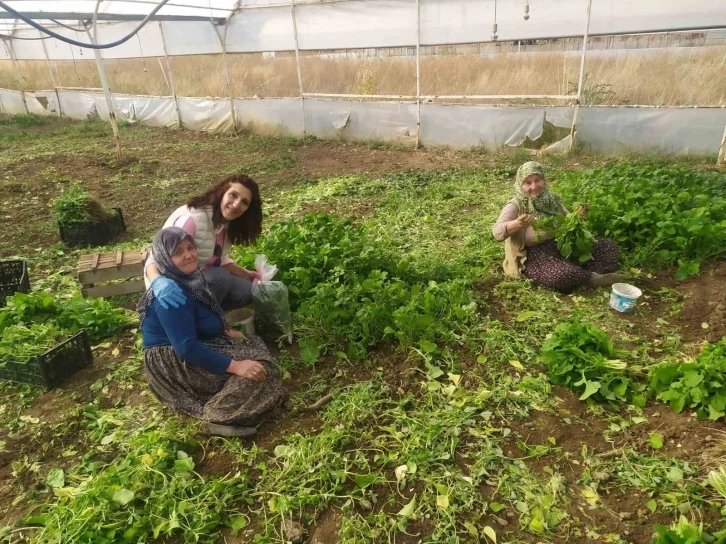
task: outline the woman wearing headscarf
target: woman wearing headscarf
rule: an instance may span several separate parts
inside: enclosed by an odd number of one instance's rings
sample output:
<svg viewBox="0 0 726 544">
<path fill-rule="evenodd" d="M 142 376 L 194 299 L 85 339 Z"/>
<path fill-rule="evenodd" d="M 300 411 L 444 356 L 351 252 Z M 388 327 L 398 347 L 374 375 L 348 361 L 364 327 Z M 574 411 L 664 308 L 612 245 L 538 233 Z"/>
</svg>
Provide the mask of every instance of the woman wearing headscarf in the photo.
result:
<svg viewBox="0 0 726 544">
<path fill-rule="evenodd" d="M 244 337 L 241 333 L 228 329 L 223 312 L 200 269 L 197 249 L 191 236 L 180 227 L 167 227 L 154 236 L 152 250 L 156 266 L 161 274 L 178 285 L 186 295 L 188 302 L 175 308 L 162 306 L 150 288 L 137 305 L 140 317 L 144 349 L 144 368 L 151 390 L 163 404 L 180 413 L 207 421 L 208 433 L 223 436 L 250 436 L 256 432 L 255 426 L 279 414 L 286 397 L 279 370 L 263 341 L 257 336 Z"/>
<path fill-rule="evenodd" d="M 602 238 L 596 241 L 592 249 L 593 259 L 581 266 L 566 259 L 559 253 L 555 241 L 548 238 L 545 231 L 534 232 L 533 221 L 555 215 L 569 215 L 568 210 L 564 207 L 561 197 L 549 191 L 543 167 L 539 163 L 530 161 L 522 165 L 518 170 L 514 186 L 514 198 L 506 204 L 492 230 L 495 240 L 505 242 L 504 272 L 512 278 L 528 278 L 537 284 L 566 294 L 581 286 L 609 286 L 621 280 L 623 275 L 612 273 L 618 268 L 618 246 L 613 240 Z"/>
</svg>

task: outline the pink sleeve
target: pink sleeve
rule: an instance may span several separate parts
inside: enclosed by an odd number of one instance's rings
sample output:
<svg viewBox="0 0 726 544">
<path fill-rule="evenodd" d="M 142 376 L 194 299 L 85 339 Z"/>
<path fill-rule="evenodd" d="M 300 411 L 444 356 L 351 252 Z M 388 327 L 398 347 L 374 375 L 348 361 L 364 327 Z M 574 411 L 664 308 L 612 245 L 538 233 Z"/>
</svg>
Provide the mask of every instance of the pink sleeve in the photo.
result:
<svg viewBox="0 0 726 544">
<path fill-rule="evenodd" d="M 196 231 L 196 225 L 192 216 L 187 214 L 188 215 L 182 215 L 177 218 L 173 225 L 181 228 L 194 238 Z"/>
<path fill-rule="evenodd" d="M 506 229 L 507 222 L 517 219 L 519 211 L 518 207 L 514 202 L 509 202 L 503 208 L 492 230 L 495 240 L 501 242 L 507 239 L 510 235 Z"/>
</svg>

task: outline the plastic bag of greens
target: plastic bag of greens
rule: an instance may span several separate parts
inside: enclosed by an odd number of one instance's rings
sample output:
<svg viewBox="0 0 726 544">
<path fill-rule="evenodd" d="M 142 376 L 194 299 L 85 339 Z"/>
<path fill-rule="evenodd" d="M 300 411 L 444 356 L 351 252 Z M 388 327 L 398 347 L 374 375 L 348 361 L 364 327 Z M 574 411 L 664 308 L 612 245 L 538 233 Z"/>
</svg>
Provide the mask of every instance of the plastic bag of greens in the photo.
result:
<svg viewBox="0 0 726 544">
<path fill-rule="evenodd" d="M 287 287 L 280 281 L 271 281 L 277 272 L 277 267 L 269 263 L 266 256 L 258 255 L 255 262 L 259 278 L 254 281 L 252 287 L 252 295 L 255 314 L 255 326 L 261 336 L 269 340 L 286 339 L 291 342 L 292 336 L 292 322 L 289 304 Z"/>
</svg>

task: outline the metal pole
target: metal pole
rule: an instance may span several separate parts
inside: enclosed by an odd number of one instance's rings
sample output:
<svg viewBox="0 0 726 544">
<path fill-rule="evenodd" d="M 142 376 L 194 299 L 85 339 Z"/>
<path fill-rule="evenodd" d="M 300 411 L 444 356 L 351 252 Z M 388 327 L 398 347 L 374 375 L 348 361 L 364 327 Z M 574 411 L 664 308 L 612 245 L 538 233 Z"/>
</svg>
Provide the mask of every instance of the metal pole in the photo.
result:
<svg viewBox="0 0 726 544">
<path fill-rule="evenodd" d="M 720 147 L 717 162 L 718 165 L 726 165 L 726 127 L 724 133 Z"/>
<path fill-rule="evenodd" d="M 224 30 L 224 35 L 221 35 L 215 24 L 211 22 L 214 30 L 217 35 L 222 47 L 222 56 L 225 69 L 226 83 L 227 86 L 230 104 L 230 108 L 233 124 L 233 131 L 236 136 L 238 133 L 237 128 L 235 107 L 234 106 L 234 96 L 232 88 L 232 81 L 226 54 L 226 40 L 228 25 L 231 17 L 225 21 Z"/>
<path fill-rule="evenodd" d="M 561 94 L 565 94 L 568 92 L 567 85 L 567 38 L 563 38 L 563 83 L 560 95 Z"/>
<path fill-rule="evenodd" d="M 15 55 L 14 48 L 12 41 L 12 38 L 3 41 L 8 44 L 8 49 L 11 60 L 14 75 L 21 97 L 25 113 L 28 114 L 29 112 L 28 108 L 24 89 L 22 84 L 22 80 L 19 69 L 17 65 L 17 60 Z"/>
<path fill-rule="evenodd" d="M 58 108 L 58 116 L 62 118 L 62 108 L 57 83 L 53 72 L 45 42 L 45 40 L 41 40 L 42 45 L 46 61 L 57 100 Z M 43 37 L 41 33 L 42 32 L 38 31 L 39 36 Z"/>
<path fill-rule="evenodd" d="M 416 0 L 417 16 L 417 20 L 416 37 L 417 41 L 416 46 L 416 90 L 417 112 L 417 120 L 416 133 L 415 148 L 419 149 L 420 145 L 421 119 L 421 67 L 420 63 L 421 23 L 420 0 Z"/>
<path fill-rule="evenodd" d="M 588 41 L 592 1 L 593 0 L 588 0 L 586 24 L 583 39 L 583 44 L 581 56 L 580 71 L 578 83 L 577 97 L 576 99 L 571 130 L 569 152 L 573 151 L 575 148 L 575 138 L 577 121 L 579 113 L 579 108 L 582 96 L 582 91 L 584 82 L 586 57 Z"/>
<path fill-rule="evenodd" d="M 115 106 L 108 83 L 100 49 L 94 49 L 94 53 L 101 82 L 109 114 L 109 121 L 111 125 L 117 149 L 117 159 L 120 161 L 122 157 L 120 136 L 116 118 Z M 97 44 L 97 31 L 94 20 L 93 33 L 89 29 L 87 22 L 83 21 L 83 25 L 92 43 Z"/>
<path fill-rule="evenodd" d="M 178 128 L 182 129 L 182 121 L 178 104 L 177 97 L 174 86 L 170 59 L 168 55 L 164 32 L 163 29 L 163 23 L 159 20 L 159 27 L 163 49 L 165 57 L 168 75 L 168 85 L 173 98 L 176 113 L 178 121 Z"/>
<path fill-rule="evenodd" d="M 305 109 L 304 87 L 302 75 L 302 71 L 300 59 L 299 44 L 297 27 L 295 5 L 294 0 L 291 0 L 291 12 L 293 27 L 293 31 L 295 46 L 295 53 L 297 73 L 301 103 L 302 117 L 302 126 L 303 138 L 307 137 L 306 136 Z"/>
</svg>

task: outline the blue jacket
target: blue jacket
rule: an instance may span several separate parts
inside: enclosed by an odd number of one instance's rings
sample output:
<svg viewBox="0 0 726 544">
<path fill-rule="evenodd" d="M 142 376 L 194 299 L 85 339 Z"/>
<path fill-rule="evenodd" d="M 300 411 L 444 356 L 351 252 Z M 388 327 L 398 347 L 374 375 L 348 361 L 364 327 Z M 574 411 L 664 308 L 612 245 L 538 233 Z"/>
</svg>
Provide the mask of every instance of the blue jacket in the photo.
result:
<svg viewBox="0 0 726 544">
<path fill-rule="evenodd" d="M 207 340 L 224 333 L 221 319 L 205 304 L 187 295 L 187 302 L 178 308 L 163 309 L 155 297 L 148 309 L 141 328 L 144 348 L 148 348 L 156 346 L 172 346 L 177 355 L 190 364 L 220 375 L 225 373 L 232 359 L 206 346 L 202 341 Z"/>
</svg>

